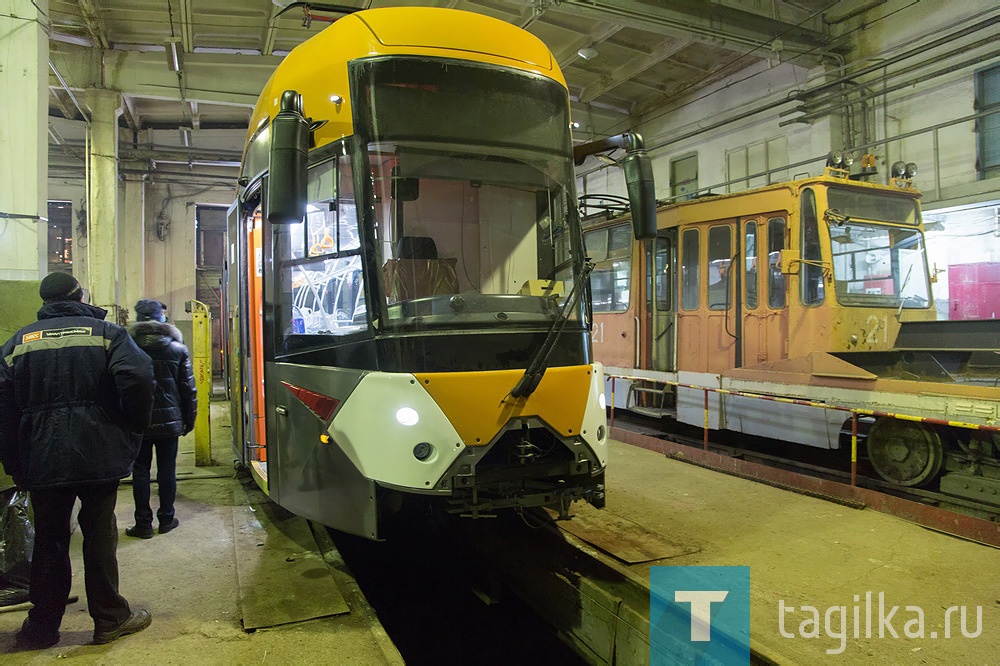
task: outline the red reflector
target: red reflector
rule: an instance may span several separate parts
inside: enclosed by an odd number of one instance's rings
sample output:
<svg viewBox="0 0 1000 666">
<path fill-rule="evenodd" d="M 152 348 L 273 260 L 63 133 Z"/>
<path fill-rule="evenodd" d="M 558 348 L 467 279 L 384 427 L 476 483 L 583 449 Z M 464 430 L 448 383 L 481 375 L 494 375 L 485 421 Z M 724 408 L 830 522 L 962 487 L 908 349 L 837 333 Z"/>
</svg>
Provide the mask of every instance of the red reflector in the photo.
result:
<svg viewBox="0 0 1000 666">
<path fill-rule="evenodd" d="M 330 397 L 296 386 L 284 381 L 280 382 L 296 397 L 319 418 L 324 421 L 329 420 L 338 405 L 340 400 Z"/>
</svg>

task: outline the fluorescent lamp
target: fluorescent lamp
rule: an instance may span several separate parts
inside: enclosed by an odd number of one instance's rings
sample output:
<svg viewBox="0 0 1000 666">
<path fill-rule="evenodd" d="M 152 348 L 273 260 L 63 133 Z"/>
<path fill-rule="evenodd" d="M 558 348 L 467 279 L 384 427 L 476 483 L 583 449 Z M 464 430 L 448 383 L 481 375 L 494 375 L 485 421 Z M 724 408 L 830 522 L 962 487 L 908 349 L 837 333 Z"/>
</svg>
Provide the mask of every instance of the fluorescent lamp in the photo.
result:
<svg viewBox="0 0 1000 666">
<path fill-rule="evenodd" d="M 166 56 L 169 70 L 175 72 L 181 72 L 183 65 L 183 50 L 179 43 L 172 40 L 167 42 L 165 46 L 166 52 Z"/>
<path fill-rule="evenodd" d="M 191 135 L 192 137 L 191 129 L 186 127 L 180 127 L 179 130 L 181 142 L 184 147 L 191 147 Z"/>
</svg>

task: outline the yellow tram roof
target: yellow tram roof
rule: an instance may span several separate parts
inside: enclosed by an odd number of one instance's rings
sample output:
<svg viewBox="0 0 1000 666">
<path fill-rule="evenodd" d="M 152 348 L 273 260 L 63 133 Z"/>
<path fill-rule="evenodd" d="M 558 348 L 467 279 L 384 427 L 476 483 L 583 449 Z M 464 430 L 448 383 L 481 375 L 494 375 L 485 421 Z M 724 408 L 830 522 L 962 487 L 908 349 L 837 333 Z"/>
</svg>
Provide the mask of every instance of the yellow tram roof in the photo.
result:
<svg viewBox="0 0 1000 666">
<path fill-rule="evenodd" d="M 658 216 L 661 216 L 660 227 L 681 223 L 728 219 L 742 216 L 788 209 L 801 189 L 811 185 L 835 186 L 881 192 L 885 194 L 919 199 L 921 192 L 913 187 L 905 188 L 838 177 L 827 172 L 820 176 L 812 176 L 730 193 L 671 203 L 658 209 Z"/>
<path fill-rule="evenodd" d="M 340 19 L 290 52 L 276 69 L 263 89 L 251 117 L 247 141 L 267 117 L 273 118 L 279 110 L 280 98 L 285 90 L 294 89 L 302 95 L 305 115 L 315 120 L 328 120 L 326 124 L 314 133 L 317 147 L 353 133 L 350 93 L 346 63 L 357 58 L 399 54 L 454 58 L 509 67 L 546 76 L 566 87 L 565 79 L 550 51 L 541 40 L 524 30 L 501 20 L 471 12 L 451 9 L 424 7 L 396 7 L 360 11 Z"/>
</svg>

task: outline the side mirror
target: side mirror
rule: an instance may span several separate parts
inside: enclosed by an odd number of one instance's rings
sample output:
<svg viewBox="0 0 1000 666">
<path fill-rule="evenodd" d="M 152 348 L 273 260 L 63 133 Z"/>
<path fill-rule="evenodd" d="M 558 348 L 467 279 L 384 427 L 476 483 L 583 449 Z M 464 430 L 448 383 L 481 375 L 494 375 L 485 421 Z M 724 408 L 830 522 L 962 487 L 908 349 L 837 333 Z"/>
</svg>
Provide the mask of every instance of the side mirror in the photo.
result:
<svg viewBox="0 0 1000 666">
<path fill-rule="evenodd" d="M 267 219 L 272 224 L 293 224 L 301 221 L 305 215 L 307 202 L 307 163 L 310 135 L 309 124 L 303 113 L 301 96 L 293 90 L 287 90 L 282 94 L 280 111 L 273 120 L 271 130 L 270 161 L 267 194 Z"/>
<path fill-rule="evenodd" d="M 624 172 L 629 200 L 634 236 L 638 240 L 652 239 L 656 237 L 656 203 L 654 182 L 650 158 L 644 149 L 629 150 L 621 162 Z"/>
</svg>

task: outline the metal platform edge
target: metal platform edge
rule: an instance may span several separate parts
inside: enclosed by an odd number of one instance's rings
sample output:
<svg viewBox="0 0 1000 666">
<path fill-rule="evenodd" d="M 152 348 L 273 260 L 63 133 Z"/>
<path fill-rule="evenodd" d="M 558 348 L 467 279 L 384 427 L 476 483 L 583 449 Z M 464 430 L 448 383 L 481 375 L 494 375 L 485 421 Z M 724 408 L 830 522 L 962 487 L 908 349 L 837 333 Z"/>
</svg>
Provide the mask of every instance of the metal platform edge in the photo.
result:
<svg viewBox="0 0 1000 666">
<path fill-rule="evenodd" d="M 541 524 L 526 527 L 520 520 L 497 520 L 487 525 L 465 524 L 466 536 L 482 558 L 497 572 L 504 587 L 518 597 L 549 623 L 563 640 L 587 663 L 599 666 L 647 666 L 650 662 L 650 593 L 649 578 L 562 529 L 555 523 L 545 522 L 542 514 L 536 514 Z M 750 666 L 794 665 L 794 661 L 750 638 Z"/>
<path fill-rule="evenodd" d="M 385 659 L 385 663 L 390 666 L 405 666 L 405 661 L 392 640 L 387 634 L 375 612 L 371 606 L 330 536 L 326 527 L 313 521 L 307 521 L 322 556 L 329 566 L 341 592 L 347 602 L 351 612 L 364 617 L 372 635 L 373 640 Z"/>
<path fill-rule="evenodd" d="M 1000 524 L 871 490 L 834 481 L 809 476 L 707 451 L 675 442 L 612 427 L 609 437 L 621 442 L 665 454 L 679 460 L 691 462 L 748 479 L 786 486 L 794 490 L 859 503 L 868 508 L 944 533 L 1000 549 Z"/>
</svg>

